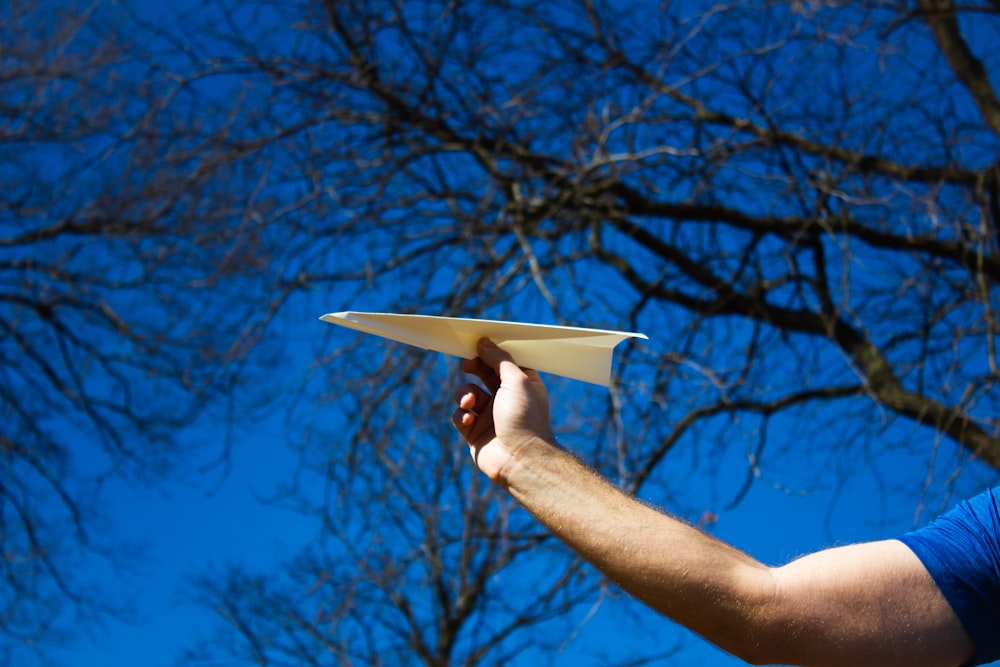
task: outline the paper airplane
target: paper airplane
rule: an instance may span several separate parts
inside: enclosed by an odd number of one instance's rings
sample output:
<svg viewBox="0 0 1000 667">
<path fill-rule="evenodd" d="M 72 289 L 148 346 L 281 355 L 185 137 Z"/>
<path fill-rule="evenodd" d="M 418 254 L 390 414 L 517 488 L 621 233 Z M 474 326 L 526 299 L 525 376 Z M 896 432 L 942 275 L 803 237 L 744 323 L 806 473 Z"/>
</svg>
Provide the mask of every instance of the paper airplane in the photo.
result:
<svg viewBox="0 0 1000 667">
<path fill-rule="evenodd" d="M 480 338 L 488 338 L 510 354 L 519 366 L 609 387 L 613 352 L 617 344 L 628 338 L 648 339 L 644 334 L 605 330 L 475 319 L 383 313 L 348 312 L 325 314 L 320 319 L 327 322 L 422 348 L 468 359 L 477 357 L 477 343 Z"/>
</svg>

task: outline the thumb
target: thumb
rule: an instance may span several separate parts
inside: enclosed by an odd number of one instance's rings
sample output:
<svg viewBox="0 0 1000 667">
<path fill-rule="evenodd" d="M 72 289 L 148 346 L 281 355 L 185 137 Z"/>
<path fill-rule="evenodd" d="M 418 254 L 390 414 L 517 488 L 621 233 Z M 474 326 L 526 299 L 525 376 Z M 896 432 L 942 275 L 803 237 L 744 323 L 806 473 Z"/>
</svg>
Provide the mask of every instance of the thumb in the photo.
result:
<svg viewBox="0 0 1000 667">
<path fill-rule="evenodd" d="M 513 380 L 517 377 L 525 375 L 524 371 L 517 364 L 509 353 L 499 347 L 488 338 L 483 338 L 478 341 L 477 351 L 480 359 L 495 372 L 502 382 L 506 379 Z"/>
</svg>

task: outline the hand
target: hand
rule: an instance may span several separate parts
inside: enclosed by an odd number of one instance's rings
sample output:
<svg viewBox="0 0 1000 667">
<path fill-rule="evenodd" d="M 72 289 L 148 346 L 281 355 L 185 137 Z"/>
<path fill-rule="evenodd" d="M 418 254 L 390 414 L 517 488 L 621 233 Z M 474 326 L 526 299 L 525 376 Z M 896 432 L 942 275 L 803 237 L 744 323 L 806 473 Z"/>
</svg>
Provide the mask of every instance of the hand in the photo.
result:
<svg viewBox="0 0 1000 667">
<path fill-rule="evenodd" d="M 465 438 L 478 468 L 494 481 L 504 486 L 512 463 L 517 462 L 529 447 L 555 443 L 550 424 L 548 397 L 546 390 L 537 372 L 517 366 L 510 355 L 487 339 L 481 339 L 478 346 L 478 359 L 463 360 L 462 369 L 478 376 L 488 390 L 471 383 L 463 386 L 454 397 L 459 406 L 453 415 L 454 425 Z"/>
</svg>

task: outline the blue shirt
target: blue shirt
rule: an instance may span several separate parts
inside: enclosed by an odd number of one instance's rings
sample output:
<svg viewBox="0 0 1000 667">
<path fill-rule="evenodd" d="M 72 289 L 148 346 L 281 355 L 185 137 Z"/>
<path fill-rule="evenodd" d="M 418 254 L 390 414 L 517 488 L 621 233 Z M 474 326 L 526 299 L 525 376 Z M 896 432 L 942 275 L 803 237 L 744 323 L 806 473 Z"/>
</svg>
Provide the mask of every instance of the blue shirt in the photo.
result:
<svg viewBox="0 0 1000 667">
<path fill-rule="evenodd" d="M 974 665 L 984 664 L 1000 659 L 1000 488 L 989 490 L 971 499 L 965 501 L 924 528 L 908 533 L 900 538 L 920 559 L 974 642 L 977 653 Z"/>
</svg>

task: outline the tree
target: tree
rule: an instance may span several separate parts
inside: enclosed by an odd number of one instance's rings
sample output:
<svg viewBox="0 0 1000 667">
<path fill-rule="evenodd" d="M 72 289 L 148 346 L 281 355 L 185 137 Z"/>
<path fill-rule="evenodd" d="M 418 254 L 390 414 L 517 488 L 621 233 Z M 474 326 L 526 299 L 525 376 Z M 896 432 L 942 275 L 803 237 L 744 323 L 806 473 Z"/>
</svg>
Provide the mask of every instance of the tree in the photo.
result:
<svg viewBox="0 0 1000 667">
<path fill-rule="evenodd" d="M 17 498 L 56 497 L 33 506 L 75 507 L 65 468 L 66 430 L 48 426 L 48 409 L 23 407 L 26 385 L 65 414 L 80 415 L 113 461 L 148 464 L 208 395 L 244 388 L 235 377 L 267 365 L 241 362 L 251 343 L 289 334 L 247 326 L 239 295 L 260 295 L 254 313 L 323 306 L 551 321 L 651 332 L 652 342 L 624 349 L 610 395 L 559 385 L 560 421 L 575 449 L 630 491 L 696 510 L 697 494 L 672 480 L 678 470 L 708 481 L 717 462 L 741 460 L 746 484 L 726 491 L 735 504 L 758 479 L 797 489 L 842 482 L 861 468 L 878 477 L 886 494 L 906 495 L 917 516 L 952 491 L 995 480 L 1000 466 L 995 338 L 996 224 L 1000 214 L 995 42 L 997 3 L 859 2 L 652 3 L 389 0 L 215 2 L 199 4 L 169 25 L 96 7 L 83 23 L 116 44 L 122 55 L 73 63 L 67 81 L 98 94 L 96 104 L 47 94 L 51 73 L 5 79 L 14 127 L 34 127 L 30 140 L 4 139 L 12 177 L 1 209 L 15 231 L 2 260 L 18 291 L 3 336 L 6 367 L 23 369 L 4 388 L 21 434 L 3 453 L 20 486 L 4 485 L 6 550 L 49 568 L 58 560 L 23 541 L 51 515 L 19 512 Z M 263 664 L 355 662 L 405 646 L 428 664 L 492 664 L 539 645 L 551 614 L 573 617 L 603 585 L 457 464 L 450 434 L 428 424 L 447 420 L 449 375 L 393 346 L 382 360 L 331 335 L 289 413 L 304 464 L 287 500 L 325 520 L 320 544 L 266 582 L 236 568 L 202 580 L 203 599 L 221 611 L 233 632 L 208 655 L 245 655 Z M 52 182 L 78 185 L 51 206 L 57 187 L 29 188 L 60 147 L 86 147 Z M 551 564 L 534 593 L 506 595 L 496 578 L 538 572 L 525 561 L 542 549 Z M 68 257 L 47 263 L 42 293 L 24 275 L 48 234 L 58 238 Z M 64 307 L 38 295 L 72 295 L 93 318 L 85 337 L 54 316 Z M 25 125 L 37 98 L 53 121 Z M 9 580 L 42 581 L 36 571 L 24 576 L 8 557 Z M 151 371 L 162 403 L 139 393 Z M 516 630 L 498 634 L 481 629 L 487 617 Z M 53 452 L 35 469 L 20 451 Z M 54 39 L 44 53 L 78 54 Z M 192 409 L 162 411 L 177 396 Z M 44 143 L 44 127 L 59 128 L 56 142 Z M 21 587 L 16 601 L 43 599 Z M 400 469 L 402 454 L 424 464 Z M 524 601 L 540 599 L 537 620 Z M 387 489 L 407 500 L 393 507 Z M 388 619 L 366 635 L 372 618 Z"/>
<path fill-rule="evenodd" d="M 0 29 L 0 171 L 4 186 L 0 195 L 0 498 L 0 662 L 24 662 L 26 656 L 128 607 L 120 596 L 100 589 L 80 571 L 95 559 L 108 559 L 119 568 L 132 563 L 131 545 L 113 538 L 102 513 L 101 488 L 110 478 L 140 484 L 156 483 L 178 466 L 200 467 L 227 454 L 218 447 L 207 457 L 179 438 L 182 429 L 216 406 L 212 399 L 223 392 L 238 403 L 242 361 L 268 311 L 267 303 L 241 303 L 235 296 L 247 290 L 280 298 L 268 285 L 271 279 L 252 208 L 261 204 L 220 187 L 240 165 L 218 159 L 230 133 L 226 116 L 213 112 L 220 99 L 204 86 L 204 80 L 222 69 L 211 64 L 167 68 L 158 59 L 166 44 L 147 41 L 142 49 L 129 39 L 125 16 L 100 4 L 80 5 L 33 0 L 5 4 Z"/>
<path fill-rule="evenodd" d="M 954 487 L 995 481 L 1000 465 L 995 298 L 999 180 L 996 72 L 997 3 L 654 3 L 387 0 L 362 2 L 215 4 L 204 25 L 252 68 L 261 124 L 286 156 L 271 177 L 295 203 L 285 247 L 292 290 L 335 291 L 344 306 L 546 320 L 662 333 L 650 344 L 626 349 L 609 399 L 586 395 L 561 417 L 592 462 L 632 491 L 659 499 L 683 496 L 669 478 L 686 456 L 720 460 L 736 449 L 745 459 L 746 486 L 729 490 L 736 503 L 757 478 L 806 489 L 866 468 L 881 476 L 887 493 L 907 494 L 916 516 Z M 443 526 L 467 520 L 479 487 L 453 470 L 447 436 L 426 423 L 451 411 L 411 397 L 440 390 L 409 363 L 364 364 L 345 349 L 324 360 L 302 392 L 327 405 L 336 434 L 312 420 L 302 447 L 314 473 L 341 492 L 309 506 L 327 520 L 327 544 L 353 543 L 350 531 L 329 519 L 360 512 L 355 527 L 369 527 L 378 482 L 356 489 L 340 476 L 396 445 L 436 463 L 398 471 L 391 483 L 439 489 L 444 464 L 465 498 L 450 520 L 437 512 L 438 495 L 414 495 L 413 518 L 388 520 L 422 545 L 460 537 Z M 208 598 L 241 633 L 232 650 L 268 665 L 304 656 L 317 664 L 361 661 L 354 640 L 374 649 L 402 641 L 427 664 L 475 663 L 431 631 L 449 618 L 446 605 L 380 632 L 351 634 L 363 604 L 335 606 L 333 600 L 354 600 L 361 581 L 403 614 L 417 592 L 378 565 L 396 559 L 397 540 L 351 552 L 313 553 L 294 563 L 278 588 L 286 615 L 275 621 L 277 608 L 239 585 L 248 575 L 234 570 Z M 423 553 L 419 581 L 459 606 L 462 590 L 430 575 L 444 550 Z M 383 475 L 404 464 L 392 457 L 367 464 Z M 278 656 L 263 648 L 279 637 L 288 645 Z M 350 427 L 345 434 L 330 413 L 342 411 Z M 358 395 L 391 407 L 370 412 Z M 541 539 L 529 529 L 514 551 Z M 354 575 L 333 576 L 346 556 Z M 912 465 L 879 464 L 903 455 Z M 298 600 L 304 589 L 326 598 Z"/>
<path fill-rule="evenodd" d="M 239 568 L 213 569 L 194 581 L 191 594 L 231 624 L 233 633 L 210 634 L 178 661 L 184 665 L 235 659 L 267 665 L 462 665 L 509 664 L 526 656 L 545 663 L 544 654 L 561 650 L 586 621 L 598 588 L 608 594 L 606 585 L 554 543 L 554 539 L 499 492 L 469 469 L 466 452 L 457 447 L 442 451 L 441 443 L 452 439 L 448 422 L 428 423 L 421 415 L 447 407 L 437 386 L 458 381 L 453 372 L 447 377 L 421 353 L 388 354 L 380 363 L 384 370 L 344 386 L 344 399 L 357 416 L 349 432 L 332 445 L 338 452 L 313 451 L 309 461 L 318 473 L 304 477 L 323 491 L 301 496 L 297 510 L 322 520 L 324 539 L 303 551 L 278 572 L 252 573 Z M 391 371 L 405 375 L 411 391 L 402 396 L 379 380 Z M 669 643 L 645 659 L 669 655 L 677 649 Z"/>
<path fill-rule="evenodd" d="M 313 250 L 295 277 L 298 287 L 401 275 L 416 291 L 396 301 L 442 311 L 485 311 L 511 298 L 524 284 L 494 277 L 529 274 L 556 318 L 635 323 L 651 329 L 662 316 L 687 318 L 698 335 L 714 334 L 715 323 L 741 321 L 721 335 L 743 337 L 741 359 L 710 382 L 719 414 L 737 409 L 766 412 L 816 401 L 854 398 L 935 430 L 994 467 L 998 464 L 996 433 L 987 407 L 995 364 L 990 336 L 996 133 L 976 108 L 991 108 L 993 90 L 968 78 L 987 67 L 966 42 L 986 39 L 985 28 L 962 34 L 953 8 L 907 7 L 878 3 L 845 7 L 772 3 L 737 8 L 678 5 L 669 9 L 567 3 L 543 9 L 515 4 L 353 3 L 303 7 L 257 3 L 251 16 L 298 21 L 298 33 L 254 32 L 252 23 L 222 37 L 256 66 L 272 107 L 270 136 L 299 136 L 286 165 L 302 190 L 296 229 Z M 794 384 L 794 392 L 767 391 L 747 375 L 766 356 L 809 359 L 818 348 L 825 373 Z M 315 245 L 354 239 L 371 249 L 358 264 Z M 681 348 L 676 355 L 652 354 L 661 391 L 681 356 L 698 354 Z M 933 37 L 949 46 L 917 62 L 904 56 Z M 592 279 L 597 275 L 625 296 L 614 299 Z M 996 10 L 986 4 L 966 12 L 991 19 Z M 972 358 L 962 344 L 979 340 L 983 355 Z M 579 304 L 555 299 L 556 291 L 580 294 Z M 963 52 L 969 72 L 955 72 L 959 56 Z M 249 12 L 227 11 L 235 26 Z M 720 387 L 740 392 L 721 400 Z M 882 272 L 864 269 L 876 260 Z"/>
</svg>

